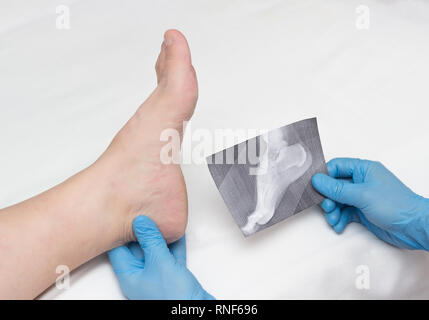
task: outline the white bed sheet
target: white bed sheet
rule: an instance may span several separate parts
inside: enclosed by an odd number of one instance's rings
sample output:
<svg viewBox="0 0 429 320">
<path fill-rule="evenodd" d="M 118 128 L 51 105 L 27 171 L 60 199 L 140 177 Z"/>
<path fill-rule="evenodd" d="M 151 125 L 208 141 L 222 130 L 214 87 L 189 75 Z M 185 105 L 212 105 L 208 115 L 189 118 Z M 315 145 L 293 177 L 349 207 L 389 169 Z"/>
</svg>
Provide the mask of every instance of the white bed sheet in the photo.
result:
<svg viewBox="0 0 429 320">
<path fill-rule="evenodd" d="M 96 0 L 67 1 L 51 0 L 0 0 L 0 206 L 4 207 L 34 195 L 58 183 L 95 160 L 118 130 L 155 86 L 154 64 L 160 47 L 163 31 L 172 27 L 180 29 L 188 37 L 200 86 L 200 99 L 192 123 L 192 128 L 274 128 L 305 118 L 317 116 L 326 158 L 349 156 L 381 160 L 417 193 L 428 196 L 427 185 L 429 178 L 428 80 L 429 68 L 429 2 L 420 0 L 363 1 L 201 0 L 184 1 Z M 336 235 L 326 223 L 320 209 L 315 207 L 245 240 L 226 208 L 205 165 L 183 165 L 189 194 L 188 265 L 208 291 L 218 298 L 370 298 L 429 298 L 429 257 L 426 253 L 400 250 L 381 242 L 359 225 L 350 225 L 342 235 Z M 123 298 L 106 256 L 101 255 L 72 273 L 70 290 L 51 288 L 41 298 L 72 299 Z M 56 5 L 70 5 L 71 29 L 67 31 L 55 29 Z M 356 269 L 360 264 L 370 267 L 370 290 L 358 290 L 355 285 Z M 358 30 L 355 26 L 357 6 L 362 4 L 370 8 L 370 30 Z"/>
</svg>

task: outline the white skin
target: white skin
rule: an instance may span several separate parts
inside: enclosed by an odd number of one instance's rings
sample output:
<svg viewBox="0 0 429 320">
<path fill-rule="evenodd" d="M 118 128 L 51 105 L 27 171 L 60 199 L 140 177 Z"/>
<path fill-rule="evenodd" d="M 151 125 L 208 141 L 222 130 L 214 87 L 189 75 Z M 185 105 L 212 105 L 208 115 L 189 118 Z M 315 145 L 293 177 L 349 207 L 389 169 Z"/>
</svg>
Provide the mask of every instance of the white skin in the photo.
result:
<svg viewBox="0 0 429 320">
<path fill-rule="evenodd" d="M 135 239 L 132 229 L 132 222 L 136 216 L 144 214 L 150 217 L 157 225 L 168 242 L 173 242 L 183 235 L 187 221 L 187 201 L 186 188 L 180 166 L 175 164 L 164 165 L 160 160 L 160 151 L 166 142 L 160 142 L 160 134 L 164 129 L 173 128 L 181 132 L 183 122 L 192 116 L 197 100 L 198 92 L 196 75 L 191 63 L 190 51 L 186 39 L 178 30 L 169 30 L 165 34 L 156 66 L 158 86 L 115 137 L 109 147 L 94 164 L 55 187 L 37 196 L 7 208 L 0 210 L 0 299 L 28 299 L 35 298 L 54 282 L 58 276 L 55 269 L 59 265 L 66 265 L 72 270 L 99 254 Z"/>
<path fill-rule="evenodd" d="M 255 232 L 259 225 L 263 225 L 269 222 L 272 218 L 282 198 L 289 186 L 306 172 L 312 163 L 311 153 L 306 151 L 304 147 L 298 143 L 289 146 L 287 142 L 284 138 L 281 130 L 275 130 L 261 137 L 267 142 L 267 149 L 259 162 L 256 179 L 257 204 L 254 212 L 249 215 L 247 223 L 241 228 L 244 234 L 249 235 Z"/>
</svg>

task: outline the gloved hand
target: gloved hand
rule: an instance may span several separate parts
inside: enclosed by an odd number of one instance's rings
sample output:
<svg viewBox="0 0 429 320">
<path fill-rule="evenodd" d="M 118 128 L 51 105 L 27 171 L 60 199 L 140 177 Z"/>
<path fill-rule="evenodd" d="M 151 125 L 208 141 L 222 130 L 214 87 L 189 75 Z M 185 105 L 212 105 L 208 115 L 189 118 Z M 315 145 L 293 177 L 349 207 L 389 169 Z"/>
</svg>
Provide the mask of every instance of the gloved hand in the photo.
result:
<svg viewBox="0 0 429 320">
<path fill-rule="evenodd" d="M 140 216 L 134 219 L 133 225 L 134 233 L 139 243 L 133 242 L 126 246 L 122 246 L 111 250 L 108 254 L 115 273 L 119 281 L 122 292 L 128 299 L 158 299 L 185 299 L 206 300 L 215 298 L 203 289 L 197 280 L 190 271 L 186 268 L 186 247 L 185 236 L 168 247 L 162 235 L 154 222 L 149 218 L 145 216 Z"/>
<path fill-rule="evenodd" d="M 322 208 L 326 213 L 326 218 L 329 224 L 334 228 L 337 233 L 341 233 L 350 222 L 359 222 L 381 239 L 397 247 L 411 249 L 429 249 L 429 200 L 414 193 L 380 163 L 366 160 L 343 158 L 330 160 L 327 165 L 329 176 L 322 174 L 316 174 L 312 180 L 314 188 L 327 198 L 321 204 Z"/>
</svg>

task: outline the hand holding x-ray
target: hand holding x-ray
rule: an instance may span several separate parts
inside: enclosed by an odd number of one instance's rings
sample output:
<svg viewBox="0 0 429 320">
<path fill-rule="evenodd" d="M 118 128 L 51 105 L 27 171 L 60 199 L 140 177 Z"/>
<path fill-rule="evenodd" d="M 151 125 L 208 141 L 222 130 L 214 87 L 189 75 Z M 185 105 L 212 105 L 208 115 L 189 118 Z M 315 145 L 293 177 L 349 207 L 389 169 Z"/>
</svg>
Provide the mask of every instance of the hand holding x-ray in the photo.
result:
<svg viewBox="0 0 429 320">
<path fill-rule="evenodd" d="M 380 239 L 400 248 L 429 250 L 429 200 L 416 194 L 406 186 L 391 172 L 378 162 L 358 159 L 344 158 L 339 158 L 329 161 L 327 167 L 330 175 L 318 174 L 313 177 L 313 184 L 316 189 L 328 198 L 322 202 L 322 208 L 325 212 L 327 221 L 337 233 L 341 233 L 350 222 L 359 222 Z"/>
</svg>

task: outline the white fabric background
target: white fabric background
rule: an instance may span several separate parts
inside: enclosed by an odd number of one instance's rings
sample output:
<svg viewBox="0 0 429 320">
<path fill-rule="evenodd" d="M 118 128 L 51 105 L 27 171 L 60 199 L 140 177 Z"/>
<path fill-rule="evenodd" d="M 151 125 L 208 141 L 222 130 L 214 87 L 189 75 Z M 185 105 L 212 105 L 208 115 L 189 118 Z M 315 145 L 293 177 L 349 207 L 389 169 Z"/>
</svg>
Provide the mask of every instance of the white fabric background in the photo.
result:
<svg viewBox="0 0 429 320">
<path fill-rule="evenodd" d="M 4 207 L 27 198 L 55 185 L 89 164 L 99 156 L 115 134 L 155 86 L 154 65 L 165 29 L 179 28 L 188 37 L 200 86 L 200 98 L 192 124 L 193 128 L 274 128 L 317 115 L 326 158 L 352 156 L 380 160 L 417 193 L 429 196 L 426 183 L 429 179 L 428 81 L 429 67 L 429 2 L 421 0 L 300 1 L 264 0 L 123 1 L 103 0 L 70 1 L 48 0 L 0 0 L 0 206 Z M 206 289 L 219 298 L 429 298 L 429 257 L 426 253 L 399 250 L 381 242 L 359 225 L 350 225 L 341 236 L 336 235 L 326 223 L 319 208 L 312 208 L 245 241 L 226 208 L 205 165 L 185 165 L 183 169 L 189 191 L 188 264 Z M 71 289 L 64 291 L 50 289 L 41 297 L 62 299 L 123 298 L 106 256 L 102 255 L 75 271 L 71 278 Z M 55 29 L 56 5 L 69 4 L 71 11 L 71 29 L 67 31 Z M 364 264 L 370 267 L 371 290 L 356 290 L 356 266 Z M 370 7 L 370 30 L 357 30 L 355 8 L 361 4 Z"/>
</svg>

